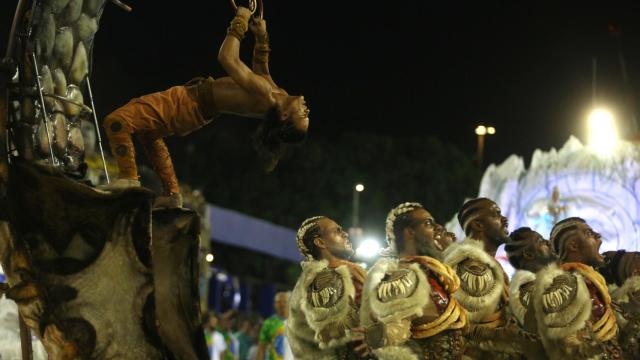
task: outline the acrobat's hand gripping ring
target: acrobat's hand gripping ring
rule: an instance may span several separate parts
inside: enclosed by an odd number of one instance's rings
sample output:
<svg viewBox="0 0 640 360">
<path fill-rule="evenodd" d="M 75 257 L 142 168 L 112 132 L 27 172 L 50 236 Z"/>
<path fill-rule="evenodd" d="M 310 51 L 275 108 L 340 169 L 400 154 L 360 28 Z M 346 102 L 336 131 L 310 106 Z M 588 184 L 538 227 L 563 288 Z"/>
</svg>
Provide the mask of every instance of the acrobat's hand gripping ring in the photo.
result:
<svg viewBox="0 0 640 360">
<path fill-rule="evenodd" d="M 264 15 L 264 11 L 263 0 L 249 0 L 249 11 L 250 9 L 252 15 L 255 15 L 257 11 L 257 17 L 258 19 L 262 19 Z M 238 5 L 237 7 L 236 0 L 230 0 L 230 2 L 235 12 L 236 10 L 237 12 Z"/>
</svg>

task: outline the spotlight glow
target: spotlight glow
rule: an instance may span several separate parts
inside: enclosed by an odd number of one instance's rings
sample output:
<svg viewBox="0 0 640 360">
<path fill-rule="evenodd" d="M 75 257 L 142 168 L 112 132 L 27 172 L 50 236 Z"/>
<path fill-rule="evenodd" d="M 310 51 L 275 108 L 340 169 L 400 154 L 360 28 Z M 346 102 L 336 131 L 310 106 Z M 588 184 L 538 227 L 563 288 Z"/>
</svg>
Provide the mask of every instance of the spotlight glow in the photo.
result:
<svg viewBox="0 0 640 360">
<path fill-rule="evenodd" d="M 355 190 L 358 192 L 360 192 L 364 191 L 364 185 L 362 184 L 358 184 L 355 186 Z"/>
<path fill-rule="evenodd" d="M 210 263 L 213 262 L 214 258 L 214 255 L 210 253 L 208 253 L 207 255 L 206 253 L 205 260 Z"/>
<path fill-rule="evenodd" d="M 371 258 L 376 256 L 380 250 L 381 246 L 379 241 L 371 238 L 368 238 L 361 242 L 356 251 L 356 255 L 363 258 Z"/>
<path fill-rule="evenodd" d="M 599 154 L 602 155 L 607 155 L 612 153 L 618 140 L 618 135 L 613 116 L 609 111 L 602 109 L 595 109 L 590 114 L 588 119 L 589 133 L 589 146 Z"/>
<path fill-rule="evenodd" d="M 487 133 L 487 129 L 484 125 L 480 125 L 476 127 L 475 132 L 478 135 L 485 135 Z"/>
</svg>

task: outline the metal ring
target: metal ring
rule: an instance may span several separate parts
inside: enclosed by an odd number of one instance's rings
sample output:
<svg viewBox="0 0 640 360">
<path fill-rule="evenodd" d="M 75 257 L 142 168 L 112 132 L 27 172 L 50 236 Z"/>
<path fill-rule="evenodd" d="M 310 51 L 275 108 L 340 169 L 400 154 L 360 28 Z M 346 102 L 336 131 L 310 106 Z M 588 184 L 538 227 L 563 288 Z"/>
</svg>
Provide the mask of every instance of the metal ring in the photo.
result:
<svg viewBox="0 0 640 360">
<path fill-rule="evenodd" d="M 256 11 L 257 7 L 256 4 L 256 0 L 250 0 L 250 6 L 252 6 L 248 9 L 251 11 L 251 15 L 253 15 Z M 233 8 L 234 12 L 236 12 L 238 8 L 238 7 L 236 4 L 235 0 L 230 0 L 230 2 Z"/>
<path fill-rule="evenodd" d="M 258 20 L 259 19 L 263 19 L 264 15 L 264 9 L 263 0 L 257 0 Z"/>
</svg>

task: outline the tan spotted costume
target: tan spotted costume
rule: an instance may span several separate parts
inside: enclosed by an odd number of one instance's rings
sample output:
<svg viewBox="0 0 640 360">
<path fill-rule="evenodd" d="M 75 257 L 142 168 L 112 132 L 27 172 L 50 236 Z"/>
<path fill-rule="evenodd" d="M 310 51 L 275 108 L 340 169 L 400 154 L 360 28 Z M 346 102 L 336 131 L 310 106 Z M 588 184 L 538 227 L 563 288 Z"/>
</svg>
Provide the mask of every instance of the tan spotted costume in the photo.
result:
<svg viewBox="0 0 640 360">
<path fill-rule="evenodd" d="M 290 312 L 287 324 L 286 334 L 295 359 L 302 360 L 356 359 L 360 358 L 353 350 L 351 329 L 358 326 L 358 313 L 363 285 L 365 278 L 365 271 L 356 264 L 342 260 L 330 263 L 326 260 L 314 260 L 311 254 L 302 241 L 305 230 L 303 225 L 298 233 L 298 247 L 307 260 L 301 263 L 302 271 L 293 291 L 290 301 Z"/>
<path fill-rule="evenodd" d="M 169 152 L 163 139 L 170 136 L 184 136 L 202 127 L 218 116 L 213 95 L 213 79 L 210 77 L 205 79 L 197 79 L 184 86 L 176 86 L 164 91 L 158 92 L 133 99 L 128 103 L 108 115 L 105 119 L 104 125 L 111 149 L 119 168 L 119 177 L 125 179 L 138 180 L 138 173 L 132 136 L 134 133 L 142 145 L 153 167 L 162 182 L 164 195 L 179 193 L 179 186 Z"/>
<path fill-rule="evenodd" d="M 274 137 L 269 145 L 271 151 L 284 143 L 300 141 L 308 125 L 308 112 L 303 97 L 290 96 L 275 84 L 269 73 L 268 62 L 270 49 L 265 20 L 250 17 L 252 11 L 238 6 L 236 17 L 232 21 L 218 56 L 219 62 L 229 75 L 215 80 L 210 77 L 194 79 L 185 85 L 175 86 L 165 90 L 135 98 L 105 117 L 104 126 L 112 151 L 119 168 L 118 179 L 104 189 L 114 189 L 135 186 L 140 186 L 132 137 L 137 136 L 163 186 L 163 197 L 168 197 L 165 203 L 180 207 L 181 203 L 178 183 L 170 155 L 163 139 L 172 136 L 184 136 L 203 127 L 222 114 L 232 114 L 261 120 L 295 128 L 294 119 L 298 120 L 297 135 L 279 133 L 280 138 Z M 248 68 L 240 58 L 240 43 L 249 27 L 249 21 L 255 38 L 252 69 Z M 273 169 L 278 159 L 269 159 L 268 171 Z"/>
</svg>

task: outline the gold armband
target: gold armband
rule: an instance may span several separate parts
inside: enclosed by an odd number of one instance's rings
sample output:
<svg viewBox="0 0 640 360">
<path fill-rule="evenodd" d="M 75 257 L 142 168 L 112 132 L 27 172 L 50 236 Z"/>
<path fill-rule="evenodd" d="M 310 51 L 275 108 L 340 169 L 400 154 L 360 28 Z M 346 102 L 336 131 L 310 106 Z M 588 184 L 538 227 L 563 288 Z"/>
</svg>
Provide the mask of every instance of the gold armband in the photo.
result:
<svg viewBox="0 0 640 360">
<path fill-rule="evenodd" d="M 237 15 L 231 22 L 227 30 L 227 34 L 236 37 L 240 41 L 242 41 L 248 28 L 248 24 L 247 20 Z"/>
<path fill-rule="evenodd" d="M 255 54 L 253 58 L 256 64 L 257 63 L 266 63 L 268 60 L 268 52 L 259 52 Z"/>
<path fill-rule="evenodd" d="M 271 50 L 268 44 L 256 44 L 254 48 L 254 51 L 257 52 L 270 52 Z"/>
<path fill-rule="evenodd" d="M 265 34 L 257 35 L 255 36 L 256 44 L 259 46 L 267 46 L 268 48 L 269 42 L 269 37 L 267 32 L 263 33 Z"/>
</svg>

